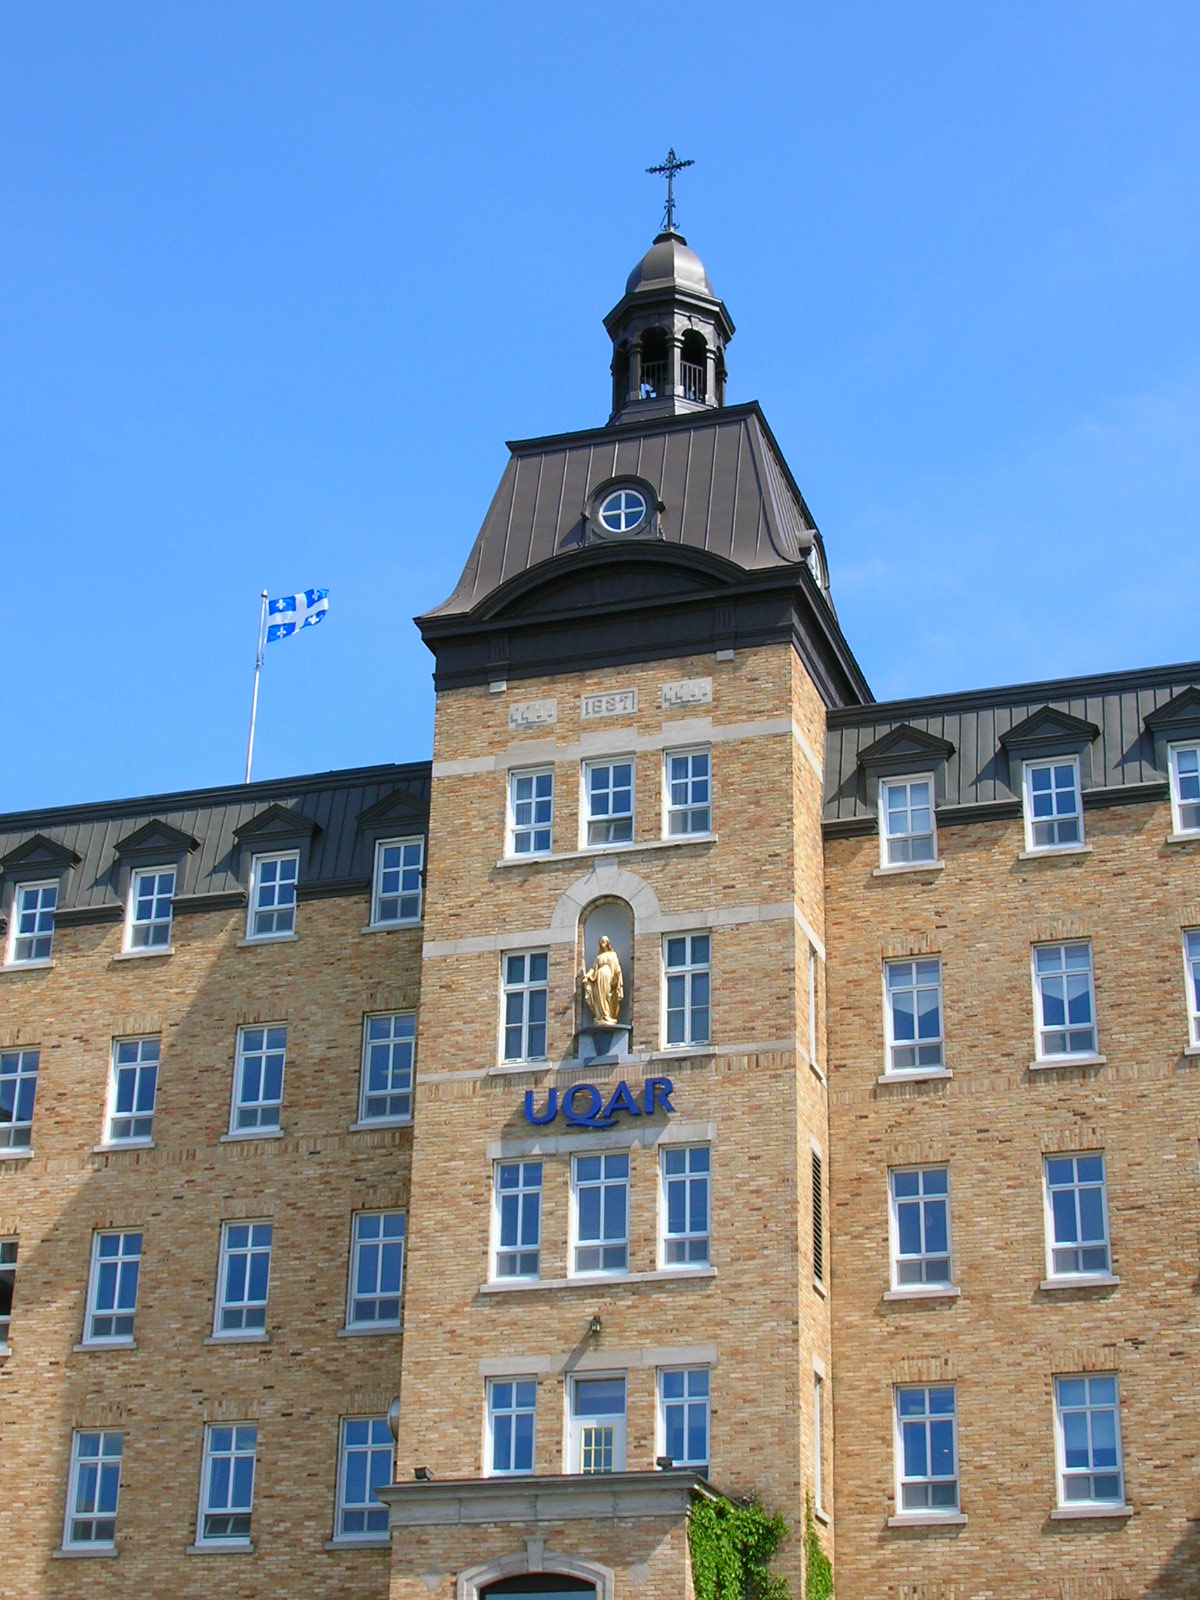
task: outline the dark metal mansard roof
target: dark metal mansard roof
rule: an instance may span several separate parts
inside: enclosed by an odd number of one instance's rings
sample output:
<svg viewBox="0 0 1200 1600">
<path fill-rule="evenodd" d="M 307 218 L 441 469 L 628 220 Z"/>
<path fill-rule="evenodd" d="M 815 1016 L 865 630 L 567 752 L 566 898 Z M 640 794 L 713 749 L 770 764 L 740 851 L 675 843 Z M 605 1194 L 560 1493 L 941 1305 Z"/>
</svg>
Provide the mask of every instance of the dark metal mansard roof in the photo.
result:
<svg viewBox="0 0 1200 1600">
<path fill-rule="evenodd" d="M 802 562 L 814 541 L 815 523 L 756 401 L 707 412 L 508 443 L 511 457 L 456 587 L 448 599 L 427 614 L 431 619 L 468 613 L 509 579 L 584 543 L 585 510 L 591 496 L 608 481 L 625 477 L 642 479 L 655 488 L 663 508 L 658 514 L 661 543 L 719 556 L 750 572 Z"/>
<path fill-rule="evenodd" d="M 1020 815 L 1022 756 L 1080 753 L 1084 805 L 1163 799 L 1169 793 L 1164 744 L 1173 727 L 1181 737 L 1196 738 L 1200 730 L 1200 661 L 1130 671 L 977 690 L 906 700 L 833 708 L 828 712 L 824 817 L 827 834 L 855 833 L 875 827 L 875 779 L 881 773 L 938 769 L 938 812 L 946 822 Z"/>
<path fill-rule="evenodd" d="M 252 852 L 302 843 L 307 847 L 300 896 L 354 891 L 370 883 L 376 838 L 425 832 L 429 807 L 430 763 L 383 765 L 251 783 L 0 815 L 0 881 L 36 875 L 42 862 L 48 879 L 69 865 L 59 897 L 59 912 L 103 915 L 119 912 L 119 865 L 123 858 L 145 864 L 175 862 L 179 871 L 176 902 L 244 895 Z"/>
</svg>

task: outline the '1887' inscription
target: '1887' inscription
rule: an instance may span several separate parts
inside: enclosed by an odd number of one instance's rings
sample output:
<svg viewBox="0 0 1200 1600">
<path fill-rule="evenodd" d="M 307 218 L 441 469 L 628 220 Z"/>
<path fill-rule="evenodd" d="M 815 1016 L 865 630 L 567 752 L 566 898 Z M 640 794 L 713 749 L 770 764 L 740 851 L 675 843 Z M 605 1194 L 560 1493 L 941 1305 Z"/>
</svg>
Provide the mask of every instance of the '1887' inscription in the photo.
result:
<svg viewBox="0 0 1200 1600">
<path fill-rule="evenodd" d="M 581 696 L 581 717 L 585 719 L 603 717 L 637 712 L 637 689 L 624 690 Z"/>
</svg>

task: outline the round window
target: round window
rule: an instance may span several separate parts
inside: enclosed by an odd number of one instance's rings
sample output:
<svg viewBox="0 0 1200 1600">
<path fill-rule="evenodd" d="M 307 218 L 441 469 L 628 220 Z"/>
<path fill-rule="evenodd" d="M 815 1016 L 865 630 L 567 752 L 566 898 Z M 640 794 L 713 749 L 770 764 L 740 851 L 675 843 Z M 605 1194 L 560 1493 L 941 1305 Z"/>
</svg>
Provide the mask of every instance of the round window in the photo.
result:
<svg viewBox="0 0 1200 1600">
<path fill-rule="evenodd" d="M 643 495 L 636 490 L 627 488 L 614 491 L 603 500 L 598 513 L 600 522 L 608 531 L 616 533 L 629 533 L 641 525 L 647 515 L 647 504 Z"/>
</svg>

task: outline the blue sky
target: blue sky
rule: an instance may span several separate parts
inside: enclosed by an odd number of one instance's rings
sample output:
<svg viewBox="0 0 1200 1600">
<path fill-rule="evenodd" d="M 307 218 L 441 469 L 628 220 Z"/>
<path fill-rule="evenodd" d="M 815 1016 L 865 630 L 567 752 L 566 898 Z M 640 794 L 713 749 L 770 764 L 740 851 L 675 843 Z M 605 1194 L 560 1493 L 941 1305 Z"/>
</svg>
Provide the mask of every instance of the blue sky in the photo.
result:
<svg viewBox="0 0 1200 1600">
<path fill-rule="evenodd" d="M 328 586 L 332 607 L 324 624 L 267 651 L 255 776 L 428 757 L 432 723 L 431 661 L 409 619 L 451 590 L 515 438 L 604 422 L 609 352 L 601 321 L 658 225 L 661 186 L 642 172 L 672 145 L 697 164 L 679 180 L 679 221 L 739 326 L 729 353 L 730 400 L 759 399 L 824 534 L 841 622 L 879 698 L 1197 658 L 1200 584 L 1200 119 L 1196 112 L 1200 11 L 1194 4 L 624 4 L 142 3 L 0 4 L 0 536 L 5 582 L 7 760 L 0 781 L 3 810 L 239 780 L 242 772 L 259 592 Z"/>
</svg>

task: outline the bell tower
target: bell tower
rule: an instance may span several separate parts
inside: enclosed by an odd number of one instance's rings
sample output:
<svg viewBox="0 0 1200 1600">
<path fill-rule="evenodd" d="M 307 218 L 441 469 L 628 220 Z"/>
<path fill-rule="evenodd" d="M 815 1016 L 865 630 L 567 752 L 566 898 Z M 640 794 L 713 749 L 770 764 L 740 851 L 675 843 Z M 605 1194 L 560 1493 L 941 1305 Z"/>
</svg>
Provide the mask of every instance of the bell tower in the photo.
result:
<svg viewBox="0 0 1200 1600">
<path fill-rule="evenodd" d="M 664 164 L 646 170 L 667 177 L 668 189 L 662 229 L 628 278 L 623 297 L 604 320 L 613 345 L 611 425 L 723 407 L 726 371 L 723 351 L 736 330 L 723 303 L 715 293 L 703 264 L 676 227 L 673 182 L 675 173 L 692 162 L 677 160 L 673 148 Z"/>
</svg>

